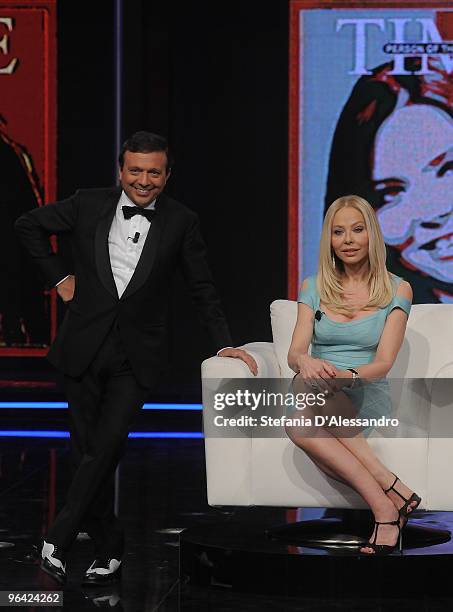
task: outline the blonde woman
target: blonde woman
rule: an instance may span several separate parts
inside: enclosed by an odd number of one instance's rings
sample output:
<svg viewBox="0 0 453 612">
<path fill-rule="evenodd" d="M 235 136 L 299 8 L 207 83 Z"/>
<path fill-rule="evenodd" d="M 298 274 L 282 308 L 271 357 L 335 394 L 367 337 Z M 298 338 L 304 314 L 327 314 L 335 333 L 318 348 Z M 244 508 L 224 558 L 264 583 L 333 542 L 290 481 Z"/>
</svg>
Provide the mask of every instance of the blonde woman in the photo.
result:
<svg viewBox="0 0 453 612">
<path fill-rule="evenodd" d="M 360 417 L 380 413 L 389 400 L 385 390 L 385 378 L 393 364 L 403 341 L 412 299 L 412 290 L 407 282 L 389 273 L 385 264 L 385 247 L 382 233 L 371 205 L 362 198 L 352 195 L 336 199 L 327 211 L 322 230 L 318 274 L 303 281 L 299 299 L 297 320 L 288 356 L 288 363 L 296 374 L 294 383 L 298 391 L 318 389 L 326 393 L 323 413 L 336 412 L 350 416 L 354 409 Z M 383 465 L 373 453 L 363 432 L 357 431 L 354 435 L 346 434 L 343 428 L 324 428 L 307 431 L 297 427 L 287 427 L 288 436 L 327 474 L 350 485 L 364 498 L 374 515 L 375 525 L 368 544 L 359 550 L 365 554 L 388 554 L 401 544 L 401 531 L 411 514 L 422 500 Z M 308 354 L 310 343 L 313 350 Z"/>
</svg>

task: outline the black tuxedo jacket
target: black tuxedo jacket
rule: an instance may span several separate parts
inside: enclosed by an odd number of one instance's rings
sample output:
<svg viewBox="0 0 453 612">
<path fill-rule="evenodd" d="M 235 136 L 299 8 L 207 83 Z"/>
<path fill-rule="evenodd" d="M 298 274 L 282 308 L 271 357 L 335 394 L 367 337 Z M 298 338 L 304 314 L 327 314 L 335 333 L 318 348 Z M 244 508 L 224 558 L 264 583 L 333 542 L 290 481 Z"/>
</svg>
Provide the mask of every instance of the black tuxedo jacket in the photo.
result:
<svg viewBox="0 0 453 612">
<path fill-rule="evenodd" d="M 197 214 L 162 193 L 156 201 L 156 213 L 150 228 L 136 269 L 123 295 L 119 299 L 111 268 L 108 247 L 108 235 L 121 192 L 119 188 L 79 190 L 70 198 L 35 209 L 22 215 L 15 223 L 17 233 L 51 287 L 68 274 L 63 260 L 53 252 L 49 238 L 54 234 L 68 233 L 71 237 L 75 270 L 76 287 L 74 297 L 68 304 L 68 310 L 48 355 L 49 360 L 60 370 L 70 376 L 77 377 L 87 368 L 116 319 L 132 369 L 141 385 L 150 386 L 155 378 L 155 373 L 165 361 L 168 300 L 175 268 L 180 265 L 200 314 L 201 321 L 210 333 L 216 350 L 232 344 L 229 332 L 206 260 L 205 247 L 200 234 Z"/>
</svg>

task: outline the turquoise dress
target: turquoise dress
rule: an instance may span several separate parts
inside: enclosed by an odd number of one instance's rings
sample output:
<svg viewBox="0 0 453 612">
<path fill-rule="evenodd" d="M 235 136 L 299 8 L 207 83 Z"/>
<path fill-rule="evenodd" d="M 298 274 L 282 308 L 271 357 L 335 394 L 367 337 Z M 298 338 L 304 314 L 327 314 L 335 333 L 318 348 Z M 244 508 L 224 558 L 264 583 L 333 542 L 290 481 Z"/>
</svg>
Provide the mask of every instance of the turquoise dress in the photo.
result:
<svg viewBox="0 0 453 612">
<path fill-rule="evenodd" d="M 391 311 L 397 308 L 401 309 L 409 315 L 411 306 L 410 301 L 403 297 L 395 295 L 390 303 L 386 306 L 360 319 L 346 322 L 339 322 L 331 320 L 326 314 L 322 313 L 320 320 L 315 319 L 311 344 L 311 356 L 329 362 L 339 369 L 357 368 L 370 363 L 374 360 L 378 346 L 387 318 Z M 392 412 L 387 379 L 373 381 L 363 381 L 352 389 L 344 388 L 343 390 L 350 398 L 356 408 L 358 418 L 377 418 L 388 415 Z M 307 288 L 300 291 L 298 302 L 306 304 L 315 312 L 320 310 L 320 297 L 316 287 L 316 276 L 308 277 Z M 395 294 L 402 279 L 393 275 L 394 290 Z"/>
</svg>

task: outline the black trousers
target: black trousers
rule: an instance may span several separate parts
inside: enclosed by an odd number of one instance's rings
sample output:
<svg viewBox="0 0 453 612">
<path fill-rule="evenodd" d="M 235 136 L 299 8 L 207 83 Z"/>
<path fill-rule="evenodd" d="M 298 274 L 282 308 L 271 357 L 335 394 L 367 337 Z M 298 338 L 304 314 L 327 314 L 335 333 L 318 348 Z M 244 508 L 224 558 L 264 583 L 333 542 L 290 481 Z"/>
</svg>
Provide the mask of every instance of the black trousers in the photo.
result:
<svg viewBox="0 0 453 612">
<path fill-rule="evenodd" d="M 124 452 L 130 427 L 134 418 L 144 403 L 149 390 L 138 383 L 130 367 L 116 326 L 114 326 L 87 370 L 78 378 L 64 377 L 71 421 L 71 445 L 75 472 L 63 507 L 47 535 L 46 540 L 57 545 L 64 551 L 70 547 L 80 530 L 86 530 L 94 542 L 97 556 L 121 557 L 124 544 L 123 530 L 114 512 L 114 474 L 119 461 Z"/>
</svg>

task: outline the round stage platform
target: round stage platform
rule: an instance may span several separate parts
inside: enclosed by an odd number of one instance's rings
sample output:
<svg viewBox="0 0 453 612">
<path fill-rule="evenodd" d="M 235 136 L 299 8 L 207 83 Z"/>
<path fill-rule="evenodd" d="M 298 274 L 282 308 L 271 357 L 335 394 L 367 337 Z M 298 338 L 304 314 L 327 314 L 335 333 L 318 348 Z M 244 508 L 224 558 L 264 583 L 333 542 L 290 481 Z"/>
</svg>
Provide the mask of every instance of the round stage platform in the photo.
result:
<svg viewBox="0 0 453 612">
<path fill-rule="evenodd" d="M 453 513 L 447 512 L 430 513 L 426 512 L 415 513 L 404 533 L 402 552 L 396 551 L 388 556 L 358 554 L 358 545 L 365 543 L 371 532 L 371 522 L 362 520 L 365 515 L 360 512 L 344 511 L 341 518 L 329 518 L 275 526 L 262 521 L 241 517 L 192 528 L 182 532 L 180 538 L 180 573 L 193 584 L 208 586 L 227 587 L 237 591 L 283 595 L 292 595 L 340 597 L 373 597 L 384 598 L 439 596 L 453 595 L 453 543 L 450 538 L 453 530 Z"/>
</svg>

